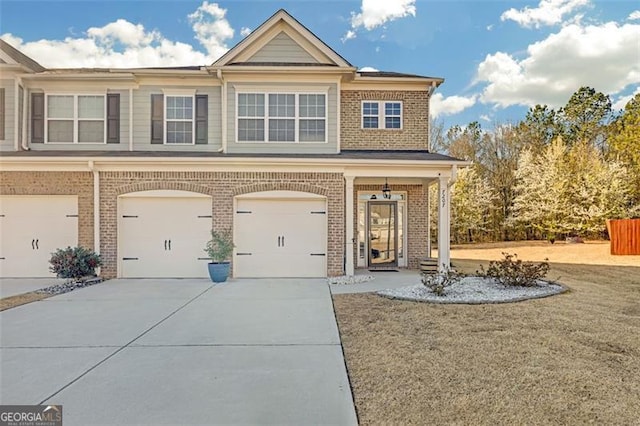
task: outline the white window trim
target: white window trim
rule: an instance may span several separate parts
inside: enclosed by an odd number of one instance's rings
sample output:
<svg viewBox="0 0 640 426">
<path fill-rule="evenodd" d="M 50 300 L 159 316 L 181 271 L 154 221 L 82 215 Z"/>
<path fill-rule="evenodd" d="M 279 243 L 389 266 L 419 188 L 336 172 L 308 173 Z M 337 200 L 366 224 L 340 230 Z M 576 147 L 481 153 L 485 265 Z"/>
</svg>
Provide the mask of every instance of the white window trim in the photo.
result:
<svg viewBox="0 0 640 426">
<path fill-rule="evenodd" d="M 329 97 L 328 90 L 324 91 L 312 90 L 294 90 L 296 91 L 263 90 L 248 88 L 244 88 L 240 90 L 236 88 L 235 99 L 235 142 L 239 144 L 328 144 L 328 101 Z M 300 95 L 324 95 L 325 103 L 325 114 L 324 118 L 325 124 L 324 134 L 325 136 L 324 141 L 299 141 L 299 123 L 301 119 L 320 120 L 323 118 L 311 117 L 300 117 L 299 112 L 300 105 L 299 100 Z M 264 95 L 264 108 L 265 114 L 261 117 L 238 116 L 239 98 L 240 94 L 259 94 Z M 269 117 L 269 95 L 295 95 L 294 117 Z M 282 120 L 290 119 L 294 119 L 294 125 L 295 137 L 293 141 L 269 141 L 269 128 L 268 123 L 270 118 Z M 239 140 L 239 119 L 263 119 L 264 131 L 264 140 L 260 141 L 243 141 Z"/>
<path fill-rule="evenodd" d="M 397 131 L 403 129 L 403 124 L 404 106 L 402 100 L 361 100 L 361 109 L 360 122 L 362 130 L 378 130 Z M 400 128 L 386 128 L 386 118 L 385 103 L 400 103 Z M 364 127 L 364 103 L 378 103 L 378 128 L 368 127 Z M 365 117 L 375 117 L 372 115 L 368 115 Z M 392 115 L 388 117 L 397 117 L 396 115 Z"/>
<path fill-rule="evenodd" d="M 107 144 L 107 93 L 105 92 L 100 93 L 90 92 L 75 92 L 71 93 L 63 92 L 46 92 L 45 96 L 44 115 L 45 119 L 44 134 L 44 143 L 53 145 L 76 144 L 96 145 Z M 103 127 L 103 142 L 82 142 L 78 141 L 79 130 L 78 125 L 79 121 L 96 121 L 99 119 L 94 119 L 90 120 L 86 119 L 80 119 L 78 116 L 78 96 L 102 96 L 104 104 Z M 48 113 L 49 96 L 73 96 L 73 118 L 49 118 Z M 48 133 L 49 123 L 50 120 L 55 121 L 73 121 L 73 141 L 65 142 L 50 142 Z"/>
<path fill-rule="evenodd" d="M 168 89 L 163 90 L 164 97 L 163 102 L 163 144 L 170 146 L 184 146 L 195 145 L 195 141 L 196 137 L 195 133 L 196 129 L 195 125 L 196 119 L 196 107 L 195 90 L 191 91 L 179 91 Z M 192 98 L 192 119 L 167 119 L 167 104 L 168 106 L 167 97 L 177 97 Z M 167 130 L 167 125 L 169 121 L 174 122 L 187 122 L 191 121 L 192 134 L 191 143 L 181 143 L 175 142 L 173 143 L 167 142 L 168 131 Z"/>
</svg>

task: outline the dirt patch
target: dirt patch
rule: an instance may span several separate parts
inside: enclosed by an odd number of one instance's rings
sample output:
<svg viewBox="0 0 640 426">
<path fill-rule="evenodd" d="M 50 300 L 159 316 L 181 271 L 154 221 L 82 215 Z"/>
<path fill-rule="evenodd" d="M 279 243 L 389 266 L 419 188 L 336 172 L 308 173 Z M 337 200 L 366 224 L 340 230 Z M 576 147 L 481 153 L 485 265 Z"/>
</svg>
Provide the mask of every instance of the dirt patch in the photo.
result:
<svg viewBox="0 0 640 426">
<path fill-rule="evenodd" d="M 14 307 L 41 300 L 50 297 L 52 295 L 33 292 L 21 294 L 0 299 L 0 312 Z"/>
<path fill-rule="evenodd" d="M 336 295 L 334 302 L 358 414 L 362 424 L 398 423 L 419 424 L 637 424 L 640 408 L 640 307 L 640 267 L 587 265 L 567 262 L 552 264 L 549 278 L 558 278 L 572 290 L 556 297 L 502 305 L 437 305 L 391 300 L 369 294 Z M 463 271 L 474 272 L 480 262 L 476 260 L 454 260 L 454 265 Z M 536 260 L 529 257 L 539 246 L 520 246 L 517 251 L 524 260 Z M 501 247 L 489 247 L 480 251 L 496 249 L 498 259 Z M 477 249 L 463 249 L 465 255 Z"/>
<path fill-rule="evenodd" d="M 570 244 L 558 241 L 554 244 L 544 241 L 528 241 L 524 242 L 511 242 L 489 243 L 474 245 L 452 245 L 451 254 L 452 259 L 463 259 L 496 260 L 502 258 L 502 252 L 517 253 L 520 260 L 541 261 L 547 258 L 554 263 L 563 263 L 597 265 L 640 266 L 640 256 L 632 255 L 623 256 L 619 255 L 611 255 L 609 242 L 603 241 L 589 241 L 579 244 Z"/>
</svg>

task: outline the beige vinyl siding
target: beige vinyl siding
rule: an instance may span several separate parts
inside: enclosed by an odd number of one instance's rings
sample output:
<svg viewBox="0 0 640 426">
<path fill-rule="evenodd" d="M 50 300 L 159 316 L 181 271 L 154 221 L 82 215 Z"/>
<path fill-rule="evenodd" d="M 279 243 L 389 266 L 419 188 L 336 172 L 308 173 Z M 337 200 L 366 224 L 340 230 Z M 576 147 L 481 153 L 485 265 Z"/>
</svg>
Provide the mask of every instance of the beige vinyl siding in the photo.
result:
<svg viewBox="0 0 640 426">
<path fill-rule="evenodd" d="M 304 82 L 303 87 L 313 89 L 317 87 L 317 92 L 324 92 L 328 86 L 327 107 L 327 142 L 318 143 L 314 142 L 282 143 L 273 142 L 241 143 L 236 142 L 236 92 L 233 83 L 227 83 L 228 94 L 227 99 L 227 119 L 228 139 L 227 152 L 232 153 L 301 153 L 314 154 L 337 153 L 337 84 L 333 83 L 308 84 Z M 274 84 L 249 84 L 241 83 L 243 88 L 257 87 L 256 92 L 264 92 L 265 87 L 272 93 L 290 93 L 295 92 L 304 93 L 308 90 L 297 90 L 295 86 L 289 83 Z"/>
<path fill-rule="evenodd" d="M 30 148 L 35 151 L 41 150 L 54 151 L 120 151 L 129 149 L 129 90 L 108 90 L 107 94 L 120 94 L 120 143 L 79 143 L 73 144 L 41 143 L 29 144 Z M 31 124 L 30 119 L 27 125 L 30 129 Z M 30 99 L 31 94 L 29 94 L 29 103 Z"/>
<path fill-rule="evenodd" d="M 133 139 L 135 151 L 218 151 L 221 147 L 221 88 L 217 87 L 153 86 L 141 86 L 138 90 L 134 90 L 134 106 Z M 196 89 L 196 95 L 208 95 L 208 144 L 190 145 L 175 145 L 151 144 L 151 94 L 162 94 L 166 89 L 177 90 L 183 89 L 187 93 Z"/>
<path fill-rule="evenodd" d="M 319 62 L 290 37 L 286 33 L 282 32 L 270 41 L 260 50 L 247 60 L 247 62 L 276 62 L 299 63 L 317 63 Z"/>
<path fill-rule="evenodd" d="M 4 138 L 0 139 L 0 151 L 10 151 L 15 149 L 14 129 L 15 121 L 15 102 L 17 102 L 15 94 L 15 84 L 13 79 L 0 79 L 0 88 L 4 89 Z"/>
</svg>

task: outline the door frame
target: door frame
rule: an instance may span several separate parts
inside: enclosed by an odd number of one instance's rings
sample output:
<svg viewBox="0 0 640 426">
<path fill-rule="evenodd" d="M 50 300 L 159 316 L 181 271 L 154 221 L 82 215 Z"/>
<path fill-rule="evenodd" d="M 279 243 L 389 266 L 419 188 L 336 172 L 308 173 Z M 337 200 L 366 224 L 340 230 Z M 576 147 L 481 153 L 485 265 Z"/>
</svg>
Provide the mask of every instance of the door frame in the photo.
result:
<svg viewBox="0 0 640 426">
<path fill-rule="evenodd" d="M 397 201 L 397 207 L 396 211 L 398 235 L 402 229 L 402 236 L 401 240 L 402 248 L 397 254 L 397 267 L 408 267 L 408 203 L 408 193 L 405 191 L 393 191 L 391 200 L 384 199 L 381 192 L 364 190 L 356 192 L 356 205 L 354 211 L 355 218 L 352 218 L 355 222 L 354 232 L 355 236 L 354 242 L 356 247 L 355 253 L 356 259 L 354 263 L 357 268 L 367 268 L 371 266 L 369 262 L 369 238 L 365 238 L 368 234 L 369 202 L 384 201 Z M 364 229 L 362 230 L 364 235 L 364 241 L 360 240 L 359 235 L 361 228 L 359 222 L 359 217 L 362 207 L 364 210 Z M 362 251 L 365 255 L 361 257 L 361 241 L 363 244 Z M 400 220 L 400 213 L 402 210 L 402 220 Z M 375 195 L 375 199 L 371 197 Z M 398 238 L 395 243 L 398 243 Z"/>
<path fill-rule="evenodd" d="M 367 219 L 365 229 L 365 234 L 367 237 L 367 245 L 371 247 L 371 207 L 375 205 L 386 205 L 393 206 L 393 228 L 394 258 L 393 262 L 386 262 L 378 265 L 373 263 L 372 258 L 372 249 L 367 249 L 367 263 L 369 267 L 398 267 L 399 263 L 398 236 L 399 232 L 398 231 L 399 226 L 398 219 L 398 200 L 377 199 L 375 200 L 371 200 L 366 203 L 366 217 Z"/>
</svg>

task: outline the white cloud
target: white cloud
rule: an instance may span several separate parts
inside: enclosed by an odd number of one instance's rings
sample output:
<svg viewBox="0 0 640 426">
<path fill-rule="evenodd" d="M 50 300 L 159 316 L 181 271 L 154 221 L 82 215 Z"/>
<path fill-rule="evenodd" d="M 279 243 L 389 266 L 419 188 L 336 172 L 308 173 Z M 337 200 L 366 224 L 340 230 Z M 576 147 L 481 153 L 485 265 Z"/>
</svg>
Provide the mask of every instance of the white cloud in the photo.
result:
<svg viewBox="0 0 640 426">
<path fill-rule="evenodd" d="M 233 37 L 234 32 L 225 17 L 226 11 L 217 5 L 204 1 L 198 9 L 188 17 L 195 34 L 195 38 L 206 48 L 206 53 L 197 50 L 188 44 L 169 40 L 156 30 L 148 30 L 141 24 L 135 24 L 120 18 L 101 27 L 90 27 L 83 36 L 68 37 L 63 40 L 40 40 L 26 43 L 19 37 L 7 32 L 0 37 L 44 66 L 54 68 L 67 68 L 84 67 L 111 68 L 159 67 L 209 64 L 228 50 L 226 42 Z"/>
<path fill-rule="evenodd" d="M 476 103 L 477 96 L 473 95 L 469 97 L 459 96 L 450 96 L 445 98 L 442 94 L 436 93 L 431 97 L 430 106 L 430 115 L 434 118 L 444 115 L 451 115 L 459 113 L 472 106 Z"/>
<path fill-rule="evenodd" d="M 250 28 L 246 27 L 242 27 L 240 31 L 241 36 L 245 37 L 249 35 L 252 31 Z"/>
<path fill-rule="evenodd" d="M 206 48 L 211 57 L 217 58 L 223 55 L 228 49 L 226 42 L 234 37 L 234 31 L 225 17 L 227 10 L 222 8 L 216 3 L 209 3 L 205 0 L 197 10 L 188 16 L 189 20 L 192 24 L 193 29 L 196 34 L 195 38 Z"/>
<path fill-rule="evenodd" d="M 489 24 L 486 28 L 487 31 L 492 31 L 494 27 L 494 26 L 492 23 L 490 26 Z"/>
<path fill-rule="evenodd" d="M 537 8 L 524 7 L 526 8 L 519 10 L 512 8 L 504 12 L 501 16 L 501 21 L 511 20 L 526 28 L 539 28 L 545 25 L 553 25 L 562 23 L 564 16 L 571 13 L 575 10 L 590 3 L 590 0 L 541 0 Z"/>
<path fill-rule="evenodd" d="M 616 111 L 623 110 L 627 104 L 636 94 L 640 93 L 640 86 L 638 86 L 633 93 L 625 96 L 620 96 L 616 99 L 614 101 L 612 105 L 613 112 L 614 111 Z"/>
<path fill-rule="evenodd" d="M 492 121 L 490 117 L 488 116 L 490 115 L 482 114 L 478 117 L 482 120 L 487 122 L 491 122 Z"/>
<path fill-rule="evenodd" d="M 631 13 L 630 14 L 627 19 L 630 20 L 640 20 L 640 10 L 637 10 Z"/>
<path fill-rule="evenodd" d="M 385 23 L 409 16 L 416 16 L 416 11 L 415 0 L 362 0 L 361 13 L 351 12 L 351 28 L 342 39 L 344 42 L 356 37 L 356 31 L 361 28 L 370 31 L 385 24 Z"/>
<path fill-rule="evenodd" d="M 507 53 L 499 52 L 487 55 L 485 59 L 478 67 L 475 83 L 486 83 L 481 98 L 482 103 L 492 103 L 500 107 L 515 105 L 532 106 L 539 103 L 555 107 L 564 105 L 571 95 L 582 86 L 589 86 L 608 94 L 617 94 L 630 85 L 640 83 L 640 62 L 638 58 L 637 43 L 640 36 L 640 25 L 632 24 L 619 25 L 613 21 L 600 25 L 582 26 L 574 24 L 563 27 L 558 33 L 552 34 L 545 39 L 528 46 L 526 57 L 521 60 Z"/>
<path fill-rule="evenodd" d="M 374 67 L 366 66 L 361 68 L 357 71 L 368 72 L 375 72 L 380 71 Z"/>
</svg>

